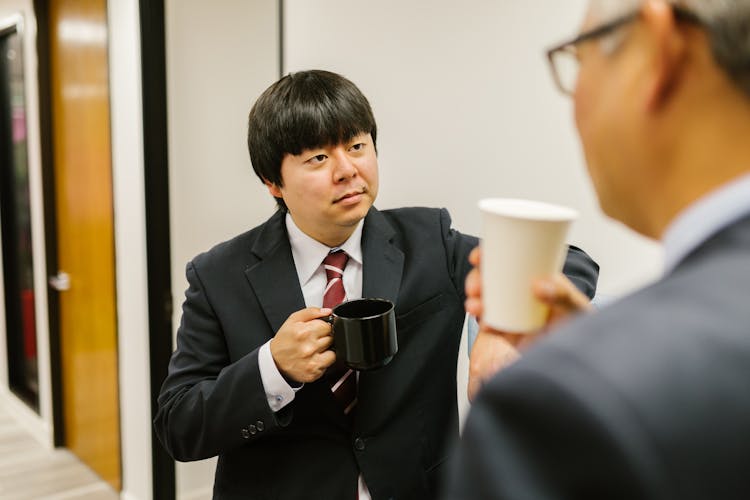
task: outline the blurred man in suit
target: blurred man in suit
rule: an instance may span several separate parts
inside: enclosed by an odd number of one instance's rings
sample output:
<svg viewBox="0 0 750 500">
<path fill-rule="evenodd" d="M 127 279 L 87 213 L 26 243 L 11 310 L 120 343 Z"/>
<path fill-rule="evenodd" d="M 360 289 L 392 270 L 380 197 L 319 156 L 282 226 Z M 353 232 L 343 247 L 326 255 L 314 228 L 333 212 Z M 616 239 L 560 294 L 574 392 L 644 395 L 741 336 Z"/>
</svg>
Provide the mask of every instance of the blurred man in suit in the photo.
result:
<svg viewBox="0 0 750 500">
<path fill-rule="evenodd" d="M 522 351 L 522 357 L 500 371 L 481 390 L 467 420 L 455 474 L 447 495 L 451 499 L 750 499 L 750 175 L 750 0 L 616 1 L 593 0 L 579 36 L 549 51 L 557 85 L 574 99 L 576 120 L 590 173 L 604 212 L 640 233 L 663 242 L 666 260 L 663 279 L 594 313 L 574 319 Z M 481 295 L 476 270 L 467 278 L 468 310 L 481 315 Z M 536 283 L 554 296 L 556 282 Z M 515 343 L 507 334 L 495 333 L 508 339 L 509 352 Z"/>
</svg>

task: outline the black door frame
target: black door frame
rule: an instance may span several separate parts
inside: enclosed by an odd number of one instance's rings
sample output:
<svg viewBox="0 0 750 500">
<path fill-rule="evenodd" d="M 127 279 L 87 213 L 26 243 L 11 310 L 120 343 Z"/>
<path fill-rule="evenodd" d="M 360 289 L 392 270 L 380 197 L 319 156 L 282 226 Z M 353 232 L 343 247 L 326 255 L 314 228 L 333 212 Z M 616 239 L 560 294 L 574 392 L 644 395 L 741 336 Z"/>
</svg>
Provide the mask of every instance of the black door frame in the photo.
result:
<svg viewBox="0 0 750 500">
<path fill-rule="evenodd" d="M 45 261 L 47 273 L 56 273 L 58 268 L 57 247 L 56 199 L 52 119 L 52 93 L 51 78 L 49 5 L 47 0 L 33 0 L 33 7 L 37 27 L 36 36 L 38 88 L 40 131 L 40 149 L 41 161 L 45 243 Z M 65 442 L 64 416 L 63 411 L 62 363 L 59 321 L 59 292 L 47 286 L 47 310 L 49 334 L 50 366 L 52 401 L 53 443 L 55 447 L 63 446 Z"/>
<path fill-rule="evenodd" d="M 167 369 L 172 350 L 172 305 L 171 282 L 169 184 L 166 73 L 166 37 L 164 0 L 140 0 L 143 142 L 144 164 L 149 325 L 151 415 L 153 420 L 157 410 L 157 399 L 161 385 L 167 373 Z M 175 462 L 160 444 L 152 426 L 152 478 L 153 498 L 169 500 L 176 498 Z"/>
</svg>

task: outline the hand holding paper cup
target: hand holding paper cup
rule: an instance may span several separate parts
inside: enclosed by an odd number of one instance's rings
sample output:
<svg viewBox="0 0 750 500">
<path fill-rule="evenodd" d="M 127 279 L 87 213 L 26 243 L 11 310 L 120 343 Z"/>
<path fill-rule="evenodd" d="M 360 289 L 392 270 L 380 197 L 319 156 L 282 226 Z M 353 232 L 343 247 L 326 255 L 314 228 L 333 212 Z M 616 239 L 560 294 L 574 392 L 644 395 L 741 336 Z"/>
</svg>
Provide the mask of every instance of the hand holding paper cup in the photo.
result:
<svg viewBox="0 0 750 500">
<path fill-rule="evenodd" d="M 480 199 L 479 206 L 482 216 L 482 263 L 481 267 L 483 311 L 482 320 L 494 329 L 517 333 L 534 332 L 544 325 L 549 311 L 547 306 L 535 298 L 532 292 L 532 283 L 535 278 L 553 275 L 561 271 L 567 251 L 566 238 L 570 224 L 579 216 L 576 211 L 567 207 L 537 201 L 503 198 Z"/>
</svg>

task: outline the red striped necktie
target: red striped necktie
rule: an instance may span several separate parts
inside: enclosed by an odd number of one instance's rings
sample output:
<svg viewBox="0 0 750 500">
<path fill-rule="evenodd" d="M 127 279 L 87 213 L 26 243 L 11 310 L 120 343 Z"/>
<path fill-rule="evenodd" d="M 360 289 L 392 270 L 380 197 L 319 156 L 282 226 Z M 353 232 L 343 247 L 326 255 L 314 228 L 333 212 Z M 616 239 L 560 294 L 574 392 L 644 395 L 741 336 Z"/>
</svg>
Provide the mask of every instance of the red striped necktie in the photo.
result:
<svg viewBox="0 0 750 500">
<path fill-rule="evenodd" d="M 323 308 L 332 308 L 344 301 L 346 296 L 343 284 L 343 272 L 350 257 L 342 250 L 337 250 L 328 254 L 323 262 L 327 278 L 327 285 L 324 292 L 323 303 Z M 356 403 L 356 374 L 341 361 L 337 360 L 328 370 L 327 377 L 335 398 L 341 404 L 345 414 L 350 414 Z"/>
</svg>

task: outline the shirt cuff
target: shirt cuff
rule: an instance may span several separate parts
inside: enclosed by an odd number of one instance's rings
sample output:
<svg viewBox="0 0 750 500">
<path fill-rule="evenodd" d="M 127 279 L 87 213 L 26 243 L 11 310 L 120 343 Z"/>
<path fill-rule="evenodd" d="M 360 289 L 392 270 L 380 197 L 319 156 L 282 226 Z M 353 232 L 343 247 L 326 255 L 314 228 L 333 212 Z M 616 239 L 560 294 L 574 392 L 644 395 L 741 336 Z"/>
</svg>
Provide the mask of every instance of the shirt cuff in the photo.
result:
<svg viewBox="0 0 750 500">
<path fill-rule="evenodd" d="M 478 335 L 479 330 L 479 326 L 476 317 L 472 315 L 467 315 L 466 325 L 467 331 L 467 353 L 470 355 L 473 345 Z"/>
<path fill-rule="evenodd" d="M 270 349 L 270 340 L 260 347 L 258 357 L 259 370 L 269 406 L 272 411 L 277 412 L 283 408 L 293 400 L 295 396 L 295 392 L 300 389 L 304 384 L 300 385 L 299 387 L 293 388 L 288 384 L 279 371 L 272 356 Z"/>
</svg>

